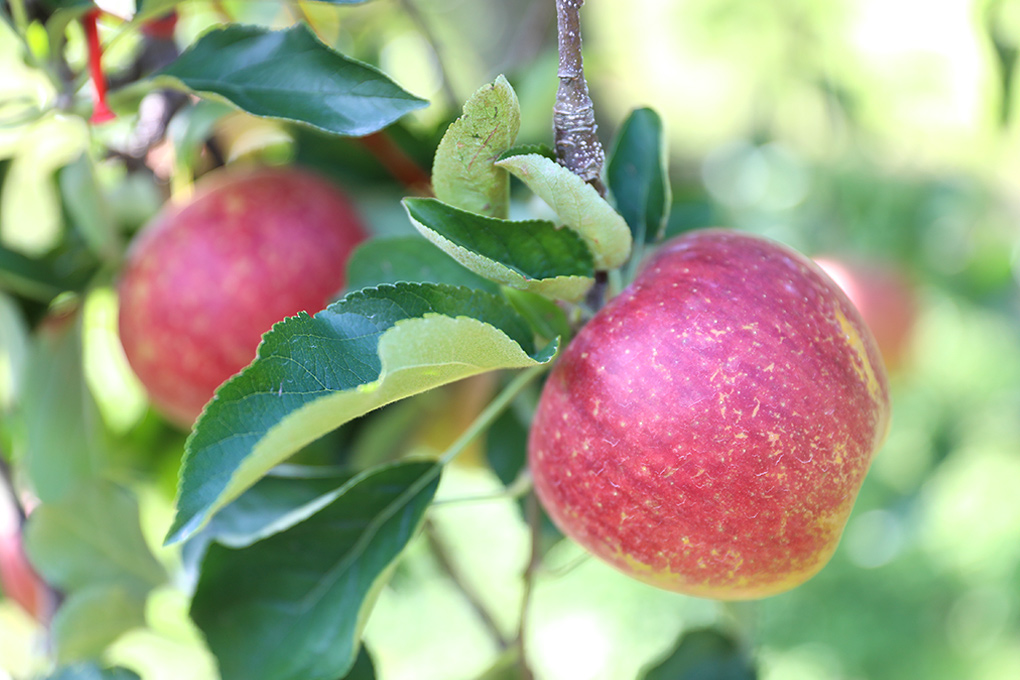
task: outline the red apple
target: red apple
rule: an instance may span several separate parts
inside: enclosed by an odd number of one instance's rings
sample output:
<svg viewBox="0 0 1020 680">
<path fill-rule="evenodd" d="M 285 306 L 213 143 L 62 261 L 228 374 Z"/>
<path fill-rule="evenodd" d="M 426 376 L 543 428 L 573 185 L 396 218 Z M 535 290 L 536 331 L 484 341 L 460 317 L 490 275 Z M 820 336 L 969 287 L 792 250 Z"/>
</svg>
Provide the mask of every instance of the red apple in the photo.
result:
<svg viewBox="0 0 1020 680">
<path fill-rule="evenodd" d="M 832 256 L 814 257 L 816 263 L 840 286 L 854 304 L 874 335 L 888 371 L 893 372 L 901 366 L 908 349 L 911 335 L 917 318 L 918 303 L 914 289 L 907 277 L 891 264 Z"/>
<path fill-rule="evenodd" d="M 21 531 L 15 526 L 3 526 L 4 522 L 0 522 L 0 592 L 6 597 L 20 605 L 24 610 L 39 622 L 44 622 L 48 620 L 51 603 L 48 589 L 29 563 L 23 547 Z"/>
<path fill-rule="evenodd" d="M 262 335 L 277 321 L 303 311 L 315 313 L 343 288 L 347 258 L 366 233 L 350 202 L 331 182 L 295 168 L 243 170 L 222 170 L 200 181 L 191 200 L 181 205 L 170 205 L 141 232 L 129 252 L 120 285 L 120 334 L 127 358 L 148 392 L 153 404 L 172 421 L 189 428 L 220 384 L 252 361 Z"/>
<path fill-rule="evenodd" d="M 616 568 L 652 585 L 693 595 L 723 599 L 753 599 L 777 593 L 799 585 L 820 570 L 833 554 L 873 455 L 887 433 L 890 411 L 887 377 L 872 336 L 845 294 L 807 258 L 764 238 L 723 230 L 704 230 L 667 242 L 628 288 L 596 314 L 565 350 L 545 385 L 529 437 L 529 459 L 538 498 L 564 533 Z"/>
</svg>

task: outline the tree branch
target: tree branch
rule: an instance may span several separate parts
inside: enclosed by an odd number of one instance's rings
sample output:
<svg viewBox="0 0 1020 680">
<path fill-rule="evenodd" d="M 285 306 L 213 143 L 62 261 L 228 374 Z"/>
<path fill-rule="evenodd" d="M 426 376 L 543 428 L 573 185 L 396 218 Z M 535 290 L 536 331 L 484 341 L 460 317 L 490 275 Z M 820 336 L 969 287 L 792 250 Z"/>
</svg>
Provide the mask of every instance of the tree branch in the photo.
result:
<svg viewBox="0 0 1020 680">
<path fill-rule="evenodd" d="M 559 162 L 593 186 L 604 196 L 606 190 L 600 178 L 605 156 L 603 148 L 598 138 L 593 105 L 584 75 L 581 51 L 581 35 L 579 11 L 585 0 L 556 0 L 559 55 L 558 77 L 560 81 L 554 110 L 554 142 Z"/>
</svg>

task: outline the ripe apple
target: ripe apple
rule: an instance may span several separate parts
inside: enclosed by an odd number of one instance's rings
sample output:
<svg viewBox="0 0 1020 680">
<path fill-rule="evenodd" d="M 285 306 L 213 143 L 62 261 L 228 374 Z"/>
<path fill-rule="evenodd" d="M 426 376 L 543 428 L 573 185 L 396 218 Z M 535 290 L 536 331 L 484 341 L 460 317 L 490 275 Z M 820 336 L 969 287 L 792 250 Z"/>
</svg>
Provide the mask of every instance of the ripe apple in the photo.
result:
<svg viewBox="0 0 1020 680">
<path fill-rule="evenodd" d="M 902 364 L 908 349 L 911 335 L 917 319 L 918 301 L 911 283 L 901 271 L 890 264 L 876 261 L 833 256 L 814 257 L 815 262 L 840 286 L 857 308 L 876 340 L 888 371 L 895 372 Z"/>
<path fill-rule="evenodd" d="M 808 259 L 767 239 L 725 230 L 707 230 L 686 234 L 664 245 L 629 287 L 591 318 L 565 350 L 544 387 L 529 437 L 529 460 L 538 497 L 561 530 L 598 557 L 635 578 L 669 590 L 718 599 L 751 599 L 771 595 L 799 585 L 821 569 L 833 553 L 873 455 L 887 433 L 890 411 L 887 377 L 871 334 L 844 293 Z"/>
<path fill-rule="evenodd" d="M 241 170 L 223 169 L 200 180 L 190 201 L 167 207 L 138 235 L 129 252 L 119 287 L 120 302 L 119 329 L 126 356 L 157 409 L 179 425 L 190 427 L 219 385 L 252 361 L 263 333 L 279 320 L 303 311 L 316 312 L 344 287 L 347 258 L 367 234 L 349 200 L 329 181 L 295 168 Z"/>
<path fill-rule="evenodd" d="M 15 525 L 5 526 L 6 522 L 0 522 L 0 592 L 6 597 L 20 605 L 24 610 L 39 622 L 48 621 L 51 605 L 48 589 L 32 567 L 25 553 L 20 530 Z"/>
</svg>

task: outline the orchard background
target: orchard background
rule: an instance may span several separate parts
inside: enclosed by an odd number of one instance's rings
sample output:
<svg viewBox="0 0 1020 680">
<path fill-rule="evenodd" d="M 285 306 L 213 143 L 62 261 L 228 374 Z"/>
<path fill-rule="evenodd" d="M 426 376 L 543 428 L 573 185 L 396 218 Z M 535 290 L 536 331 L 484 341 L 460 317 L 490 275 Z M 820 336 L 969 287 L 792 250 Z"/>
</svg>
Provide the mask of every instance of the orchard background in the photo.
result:
<svg viewBox="0 0 1020 680">
<path fill-rule="evenodd" d="M 665 233 L 722 225 L 770 236 L 806 253 L 863 267 L 862 286 L 880 284 L 859 306 L 885 347 L 893 388 L 893 421 L 831 564 L 805 585 L 762 601 L 730 605 L 658 591 L 612 571 L 542 524 L 534 542 L 525 500 L 508 497 L 469 502 L 513 486 L 536 393 L 525 391 L 497 423 L 445 468 L 435 503 L 383 586 L 363 628 L 365 651 L 346 678 L 520 678 L 522 665 L 539 678 L 959 679 L 1020 678 L 1020 209 L 1020 140 L 1014 72 L 1020 47 L 1020 2 L 645 0 L 590 0 L 582 10 L 586 72 L 602 139 L 609 149 L 633 109 L 650 106 L 663 121 L 672 199 Z M 169 197 L 187 197 L 195 180 L 224 164 L 300 165 L 336 181 L 352 199 L 374 239 L 418 236 L 400 199 L 421 194 L 440 138 L 471 94 L 504 73 L 521 103 L 519 144 L 551 144 L 557 65 L 554 3 L 550 0 L 199 1 L 107 2 L 98 22 L 114 120 L 96 123 L 82 18 L 95 7 L 88 1 L 9 0 L 0 5 L 0 492 L 0 539 L 18 534 L 28 508 L 28 552 L 50 586 L 43 588 L 24 571 L 0 585 L 0 678 L 217 678 L 217 662 L 188 611 L 197 576 L 195 558 L 177 544 L 165 547 L 187 434 L 153 410 L 124 358 L 117 332 L 116 287 L 128 242 Z M 288 119 L 287 102 L 259 118 L 207 92 L 218 57 L 208 42 L 192 73 L 150 75 L 217 25 L 285 31 L 306 24 L 326 49 L 373 65 L 409 93 L 409 109 L 369 130 L 323 131 Z M 443 454 L 511 377 L 495 372 L 425 392 L 354 420 L 296 455 L 304 466 L 365 468 L 379 461 Z M 549 209 L 515 182 L 509 208 L 513 218 L 545 217 Z M 173 115 L 154 139 L 140 134 L 147 102 L 174 103 Z M 141 25 L 171 9 L 179 15 L 172 35 L 145 33 Z M 279 643 L 271 636 L 247 641 L 252 650 Z"/>
</svg>

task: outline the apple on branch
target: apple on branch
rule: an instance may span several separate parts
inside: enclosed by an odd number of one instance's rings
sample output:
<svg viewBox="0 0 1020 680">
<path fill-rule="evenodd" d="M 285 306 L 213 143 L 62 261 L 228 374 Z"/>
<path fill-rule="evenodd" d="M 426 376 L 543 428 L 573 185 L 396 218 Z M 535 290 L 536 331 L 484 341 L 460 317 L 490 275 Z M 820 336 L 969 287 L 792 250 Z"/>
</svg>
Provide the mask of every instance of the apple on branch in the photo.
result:
<svg viewBox="0 0 1020 680">
<path fill-rule="evenodd" d="M 202 178 L 189 202 L 168 205 L 138 236 L 130 249 L 120 284 L 119 332 L 128 359 L 157 409 L 178 425 L 190 427 L 219 385 L 253 360 L 262 335 L 276 322 L 305 310 L 312 314 L 325 306 L 344 286 L 347 259 L 367 234 L 349 199 L 327 180 L 307 172 L 287 167 L 242 170 L 224 169 Z"/>
<path fill-rule="evenodd" d="M 755 599 L 798 586 L 820 570 L 833 554 L 873 455 L 886 436 L 890 414 L 888 381 L 874 338 L 845 294 L 808 259 L 783 246 L 755 236 L 724 230 L 703 230 L 680 237 L 662 246 L 628 289 L 612 300 L 585 325 L 559 359 L 543 390 L 529 438 L 529 459 L 538 498 L 561 529 L 592 553 L 635 578 L 666 589 L 717 599 Z"/>
</svg>

